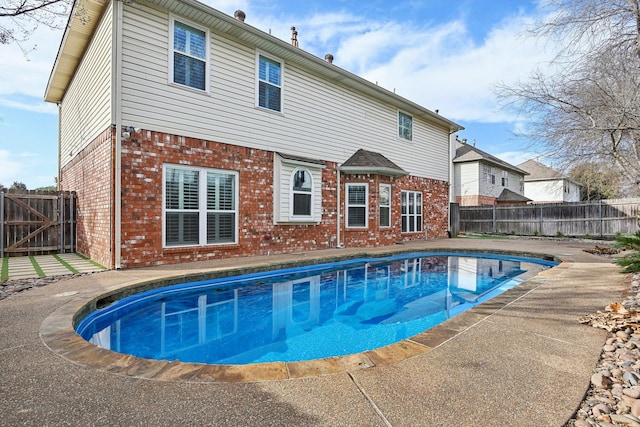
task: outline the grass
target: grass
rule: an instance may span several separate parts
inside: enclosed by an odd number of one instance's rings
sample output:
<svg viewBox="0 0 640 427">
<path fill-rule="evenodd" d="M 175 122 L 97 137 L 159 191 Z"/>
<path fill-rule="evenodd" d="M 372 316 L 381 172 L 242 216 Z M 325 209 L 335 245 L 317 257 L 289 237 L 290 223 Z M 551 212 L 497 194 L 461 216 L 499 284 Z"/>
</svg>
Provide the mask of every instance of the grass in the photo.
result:
<svg viewBox="0 0 640 427">
<path fill-rule="evenodd" d="M 42 277 L 41 278 L 46 276 L 44 272 L 35 259 L 35 257 L 33 256 L 29 256 L 29 259 L 38 277 Z"/>
<path fill-rule="evenodd" d="M 4 257 L 2 260 L 2 265 L 0 271 L 0 281 L 4 281 L 8 280 L 9 275 L 8 273 L 9 261 L 8 257 Z"/>
<path fill-rule="evenodd" d="M 79 271 L 77 270 L 69 264 L 56 254 L 54 254 L 53 257 L 61 264 L 68 269 L 71 273 L 75 274 L 79 274 Z"/>
</svg>

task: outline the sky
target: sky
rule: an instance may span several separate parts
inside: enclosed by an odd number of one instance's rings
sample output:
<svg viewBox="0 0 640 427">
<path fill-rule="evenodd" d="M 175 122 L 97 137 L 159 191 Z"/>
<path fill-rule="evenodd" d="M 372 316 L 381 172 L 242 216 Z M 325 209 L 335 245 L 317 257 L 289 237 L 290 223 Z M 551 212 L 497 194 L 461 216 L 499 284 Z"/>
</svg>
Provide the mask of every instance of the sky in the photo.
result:
<svg viewBox="0 0 640 427">
<path fill-rule="evenodd" d="M 246 23 L 287 41 L 291 38 L 291 26 L 296 26 L 300 48 L 322 58 L 328 53 L 334 54 L 334 64 L 411 100 L 465 127 L 458 135 L 477 147 L 514 165 L 542 155 L 526 141 L 514 136 L 527 126 L 526 118 L 500 105 L 495 94 L 495 86 L 526 79 L 535 67 L 543 67 L 553 55 L 545 50 L 545 42 L 526 36 L 526 30 L 541 13 L 536 0 L 295 0 L 203 0 L 209 5 L 230 15 L 239 8 L 247 14 Z M 0 46 L 0 183 L 8 187 L 16 181 L 26 184 L 29 189 L 52 185 L 57 174 L 58 117 L 56 105 L 44 102 L 44 93 L 64 31 L 40 27 L 27 42 Z"/>
</svg>

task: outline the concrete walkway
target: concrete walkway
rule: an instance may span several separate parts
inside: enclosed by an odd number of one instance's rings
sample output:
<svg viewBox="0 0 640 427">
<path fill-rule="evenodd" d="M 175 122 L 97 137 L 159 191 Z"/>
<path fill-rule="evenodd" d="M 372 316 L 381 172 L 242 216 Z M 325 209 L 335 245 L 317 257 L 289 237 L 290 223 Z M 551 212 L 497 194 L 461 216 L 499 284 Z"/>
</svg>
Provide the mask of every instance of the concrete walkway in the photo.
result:
<svg viewBox="0 0 640 427">
<path fill-rule="evenodd" d="M 620 301 L 628 280 L 609 259 L 584 252 L 594 242 L 538 240 L 484 239 L 445 239 L 367 250 L 348 248 L 291 255 L 221 260 L 150 268 L 104 272 L 63 281 L 17 294 L 0 302 L 0 425 L 71 425 L 148 426 L 203 425 L 232 426 L 562 426 L 581 403 L 607 335 L 604 331 L 577 323 L 577 317 L 603 309 L 609 302 Z M 563 262 L 506 293 L 405 342 L 406 347 L 421 349 L 412 356 L 389 362 L 384 356 L 396 350 L 382 349 L 357 355 L 370 363 L 333 372 L 318 370 L 318 375 L 271 381 L 237 382 L 215 380 L 216 365 L 194 365 L 172 362 L 152 373 L 154 363 L 109 352 L 100 361 L 92 358 L 97 348 L 78 340 L 72 329 L 72 318 L 79 308 L 105 293 L 163 278 L 266 265 L 282 266 L 291 260 L 308 260 L 412 250 L 453 250 L 457 249 L 535 253 L 560 257 Z"/>
<path fill-rule="evenodd" d="M 65 254 L 11 257 L 1 258 L 1 273 L 0 280 L 7 280 L 33 278 L 61 275 L 100 271 L 105 270 L 105 268 L 94 262 L 86 258 L 74 253 L 65 253 Z"/>
</svg>

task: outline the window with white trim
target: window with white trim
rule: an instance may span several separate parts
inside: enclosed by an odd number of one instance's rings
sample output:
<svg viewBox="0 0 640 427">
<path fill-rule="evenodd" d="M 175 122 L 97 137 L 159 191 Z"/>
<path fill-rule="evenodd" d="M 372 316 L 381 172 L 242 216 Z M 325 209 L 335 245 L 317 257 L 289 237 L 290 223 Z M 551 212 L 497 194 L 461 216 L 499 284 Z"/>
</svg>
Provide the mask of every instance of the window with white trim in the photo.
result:
<svg viewBox="0 0 640 427">
<path fill-rule="evenodd" d="M 391 223 L 391 185 L 387 184 L 380 184 L 379 191 L 379 221 L 380 227 L 390 227 Z"/>
<path fill-rule="evenodd" d="M 368 184 L 364 183 L 348 183 L 346 186 L 346 221 L 347 227 L 354 228 L 366 228 L 368 225 L 368 217 L 367 213 L 368 201 Z"/>
<path fill-rule="evenodd" d="M 311 219 L 313 198 L 313 178 L 310 172 L 306 169 L 302 168 L 298 168 L 291 174 L 292 201 L 291 205 L 293 209 L 291 213 L 293 217 L 307 217 Z"/>
<path fill-rule="evenodd" d="M 506 171 L 502 171 L 501 185 L 504 187 L 508 187 L 509 183 L 508 182 L 508 172 Z"/>
<path fill-rule="evenodd" d="M 282 82 L 283 76 L 282 63 L 276 60 L 266 57 L 262 55 L 258 55 L 258 106 L 275 111 L 282 112 Z"/>
<path fill-rule="evenodd" d="M 401 193 L 401 230 L 403 233 L 422 232 L 422 192 L 408 191 L 403 190 Z"/>
<path fill-rule="evenodd" d="M 408 141 L 412 141 L 412 116 L 403 112 L 399 111 L 398 114 L 398 137 Z"/>
<path fill-rule="evenodd" d="M 238 177 L 236 172 L 174 165 L 164 165 L 163 170 L 164 218 L 164 247 L 224 244 L 237 242 L 237 208 L 238 192 L 237 185 Z"/>
<path fill-rule="evenodd" d="M 171 44 L 173 54 L 171 72 L 172 77 L 171 82 L 201 90 L 207 90 L 208 48 L 208 32 L 186 24 L 176 20 L 172 20 Z"/>
<path fill-rule="evenodd" d="M 273 201 L 274 205 L 274 220 L 275 224 L 296 223 L 320 223 L 322 219 L 322 171 L 325 165 L 321 163 L 316 163 L 310 159 L 306 160 L 300 158 L 296 159 L 288 158 L 276 153 L 274 159 Z"/>
</svg>

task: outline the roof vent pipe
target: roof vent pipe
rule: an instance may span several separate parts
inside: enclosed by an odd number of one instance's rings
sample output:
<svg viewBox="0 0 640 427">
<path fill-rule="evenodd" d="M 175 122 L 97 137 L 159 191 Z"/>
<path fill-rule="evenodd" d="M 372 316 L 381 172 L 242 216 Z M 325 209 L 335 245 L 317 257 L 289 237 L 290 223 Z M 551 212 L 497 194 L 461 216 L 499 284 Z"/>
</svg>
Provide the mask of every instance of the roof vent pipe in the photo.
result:
<svg viewBox="0 0 640 427">
<path fill-rule="evenodd" d="M 326 54 L 325 57 L 324 57 L 327 62 L 332 63 L 333 63 L 334 56 L 331 54 Z"/>
<path fill-rule="evenodd" d="M 236 10 L 234 13 L 234 18 L 240 21 L 244 22 L 246 17 L 246 13 L 241 10 Z"/>
<path fill-rule="evenodd" d="M 298 33 L 294 25 L 291 28 L 292 34 L 291 39 L 291 43 L 294 47 L 298 47 L 299 46 L 297 37 Z"/>
</svg>

